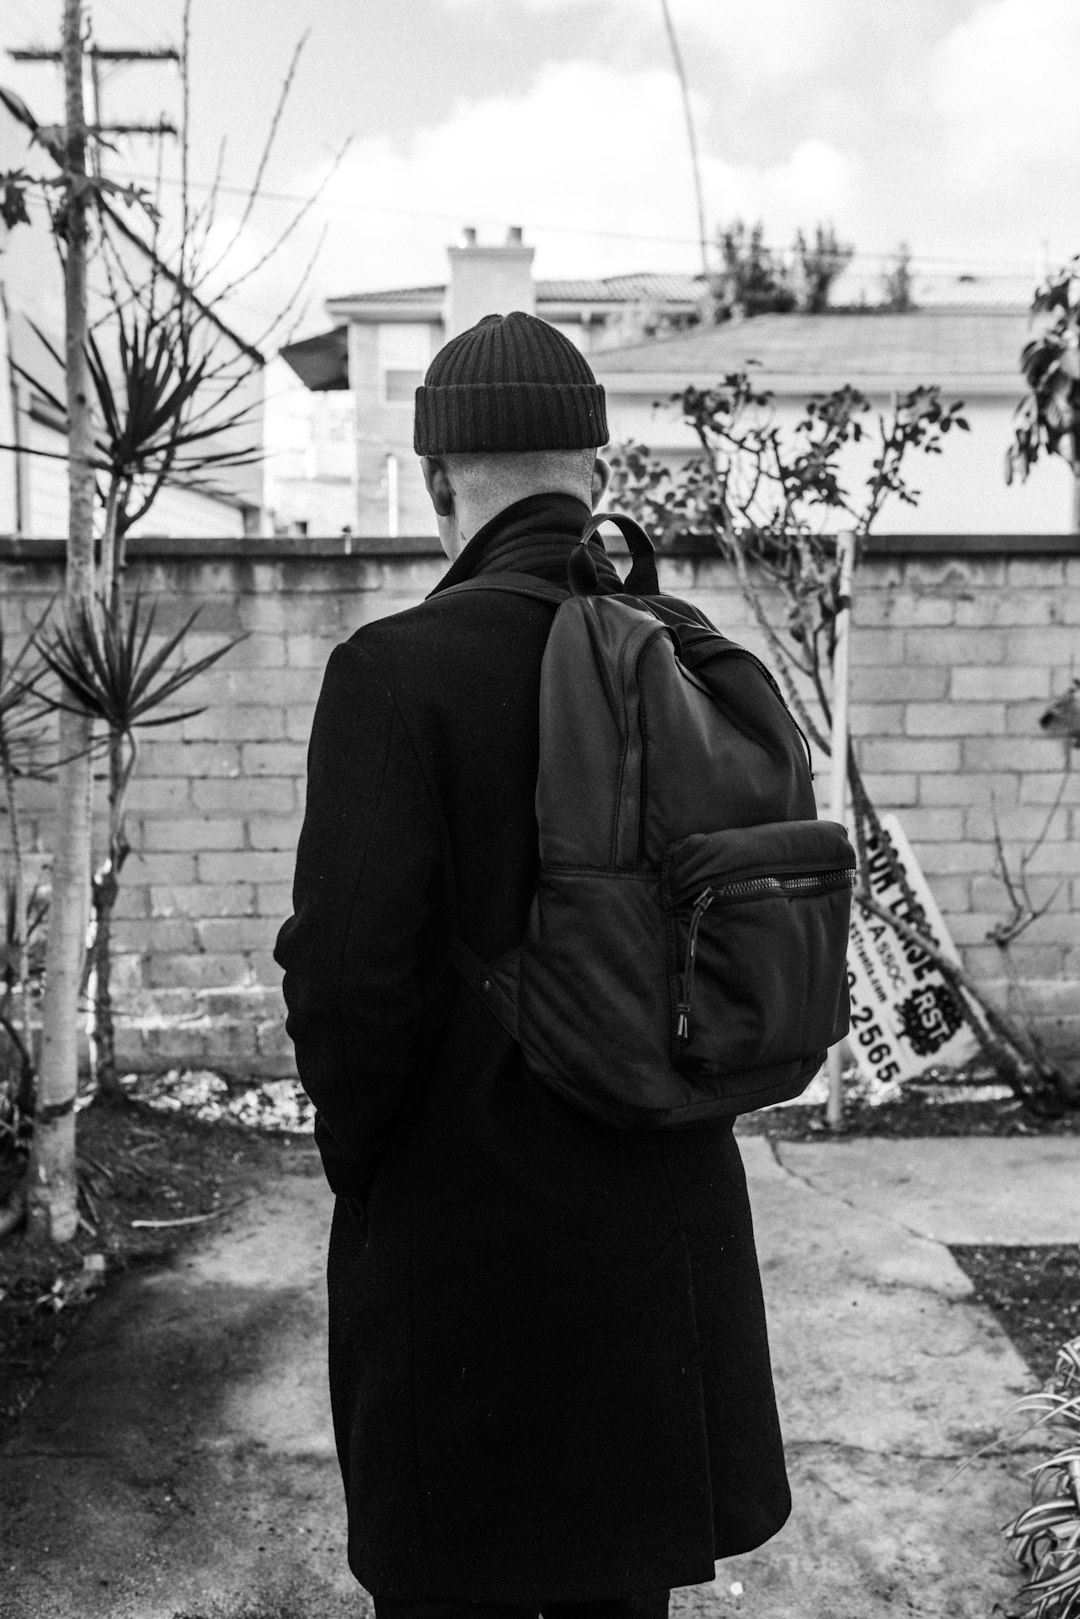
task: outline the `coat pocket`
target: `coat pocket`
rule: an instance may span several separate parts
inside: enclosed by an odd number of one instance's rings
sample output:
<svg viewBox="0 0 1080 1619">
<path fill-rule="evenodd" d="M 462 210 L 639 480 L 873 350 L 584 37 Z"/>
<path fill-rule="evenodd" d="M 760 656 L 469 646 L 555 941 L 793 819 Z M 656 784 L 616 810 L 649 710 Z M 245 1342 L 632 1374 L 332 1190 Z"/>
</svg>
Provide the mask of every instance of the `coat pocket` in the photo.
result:
<svg viewBox="0 0 1080 1619">
<path fill-rule="evenodd" d="M 782 822 L 688 836 L 669 846 L 663 866 L 662 890 L 668 938 L 672 1062 L 679 1071 L 691 1077 L 721 1079 L 730 1074 L 812 1058 L 844 1035 L 848 1026 L 846 953 L 855 858 L 843 826 L 817 820 Z"/>
</svg>

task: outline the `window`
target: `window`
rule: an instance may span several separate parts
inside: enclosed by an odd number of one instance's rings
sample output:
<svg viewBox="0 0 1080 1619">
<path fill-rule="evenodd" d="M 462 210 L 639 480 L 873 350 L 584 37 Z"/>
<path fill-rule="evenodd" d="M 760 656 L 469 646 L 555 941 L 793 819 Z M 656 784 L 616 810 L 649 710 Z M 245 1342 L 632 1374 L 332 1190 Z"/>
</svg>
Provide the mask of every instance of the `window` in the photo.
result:
<svg viewBox="0 0 1080 1619">
<path fill-rule="evenodd" d="M 416 388 L 421 385 L 433 352 L 433 332 L 427 323 L 384 323 L 378 327 L 378 361 L 382 379 L 381 398 L 385 404 L 413 407 Z"/>
<path fill-rule="evenodd" d="M 383 401 L 388 404 L 405 404 L 412 406 L 414 402 L 415 391 L 423 382 L 425 371 L 420 369 L 386 368 L 383 372 Z"/>
</svg>

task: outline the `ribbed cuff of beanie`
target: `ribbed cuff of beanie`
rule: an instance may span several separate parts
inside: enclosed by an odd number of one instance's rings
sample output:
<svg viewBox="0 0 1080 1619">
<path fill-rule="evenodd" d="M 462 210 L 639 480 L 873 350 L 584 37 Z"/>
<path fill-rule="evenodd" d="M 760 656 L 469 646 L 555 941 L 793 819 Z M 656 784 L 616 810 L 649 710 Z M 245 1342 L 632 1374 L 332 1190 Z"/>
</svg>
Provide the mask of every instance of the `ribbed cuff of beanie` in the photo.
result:
<svg viewBox="0 0 1080 1619">
<path fill-rule="evenodd" d="M 608 439 L 604 389 L 600 384 L 511 382 L 422 386 L 416 390 L 414 449 L 420 455 L 483 452 L 500 453 L 601 447 Z"/>
</svg>

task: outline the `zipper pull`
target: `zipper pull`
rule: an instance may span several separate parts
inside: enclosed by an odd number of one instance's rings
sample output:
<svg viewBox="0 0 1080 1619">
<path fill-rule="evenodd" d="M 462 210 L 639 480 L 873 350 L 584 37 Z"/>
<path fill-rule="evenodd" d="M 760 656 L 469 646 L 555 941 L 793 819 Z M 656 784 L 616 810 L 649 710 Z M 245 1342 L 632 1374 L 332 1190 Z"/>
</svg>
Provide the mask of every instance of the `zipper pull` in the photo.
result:
<svg viewBox="0 0 1080 1619">
<path fill-rule="evenodd" d="M 702 918 L 714 899 L 714 890 L 707 886 L 695 900 L 689 928 L 682 980 L 682 998 L 677 1007 L 676 1038 L 681 1041 L 689 1040 L 690 1028 L 689 1016 L 692 998 L 696 960 L 697 937 Z"/>
</svg>

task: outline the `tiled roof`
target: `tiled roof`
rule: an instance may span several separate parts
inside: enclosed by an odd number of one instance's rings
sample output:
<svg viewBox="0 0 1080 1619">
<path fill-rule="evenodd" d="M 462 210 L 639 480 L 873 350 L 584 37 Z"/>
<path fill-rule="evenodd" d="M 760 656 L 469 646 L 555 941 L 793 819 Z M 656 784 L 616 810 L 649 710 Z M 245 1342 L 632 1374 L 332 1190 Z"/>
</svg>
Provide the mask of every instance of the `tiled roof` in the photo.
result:
<svg viewBox="0 0 1080 1619">
<path fill-rule="evenodd" d="M 763 382 L 771 376 L 842 377 L 857 382 L 860 377 L 888 375 L 899 385 L 962 378 L 1019 378 L 1019 355 L 1031 332 L 1027 312 L 1014 309 L 937 308 L 900 313 L 888 312 L 765 315 L 604 351 L 593 356 L 594 367 L 605 377 L 617 374 L 673 374 L 686 380 L 716 377 L 743 368 L 750 359 L 760 363 Z"/>
<path fill-rule="evenodd" d="M 537 303 L 579 301 L 587 303 L 620 302 L 644 299 L 658 299 L 662 301 L 695 302 L 700 293 L 700 281 L 691 275 L 642 272 L 636 274 L 596 279 L 542 280 L 537 281 Z"/>
<path fill-rule="evenodd" d="M 634 274 L 598 279 L 553 279 L 536 281 L 537 304 L 561 302 L 601 303 L 634 301 L 647 298 L 690 303 L 698 296 L 699 282 L 689 275 L 642 272 Z M 360 292 L 331 301 L 335 303 L 401 304 L 426 303 L 441 299 L 447 290 L 444 283 L 417 287 Z"/>
<path fill-rule="evenodd" d="M 346 297 L 331 299 L 333 303 L 343 302 L 356 303 L 399 303 L 426 302 L 442 298 L 446 289 L 444 283 L 410 288 L 397 288 L 379 291 L 368 291 L 351 294 Z"/>
</svg>

